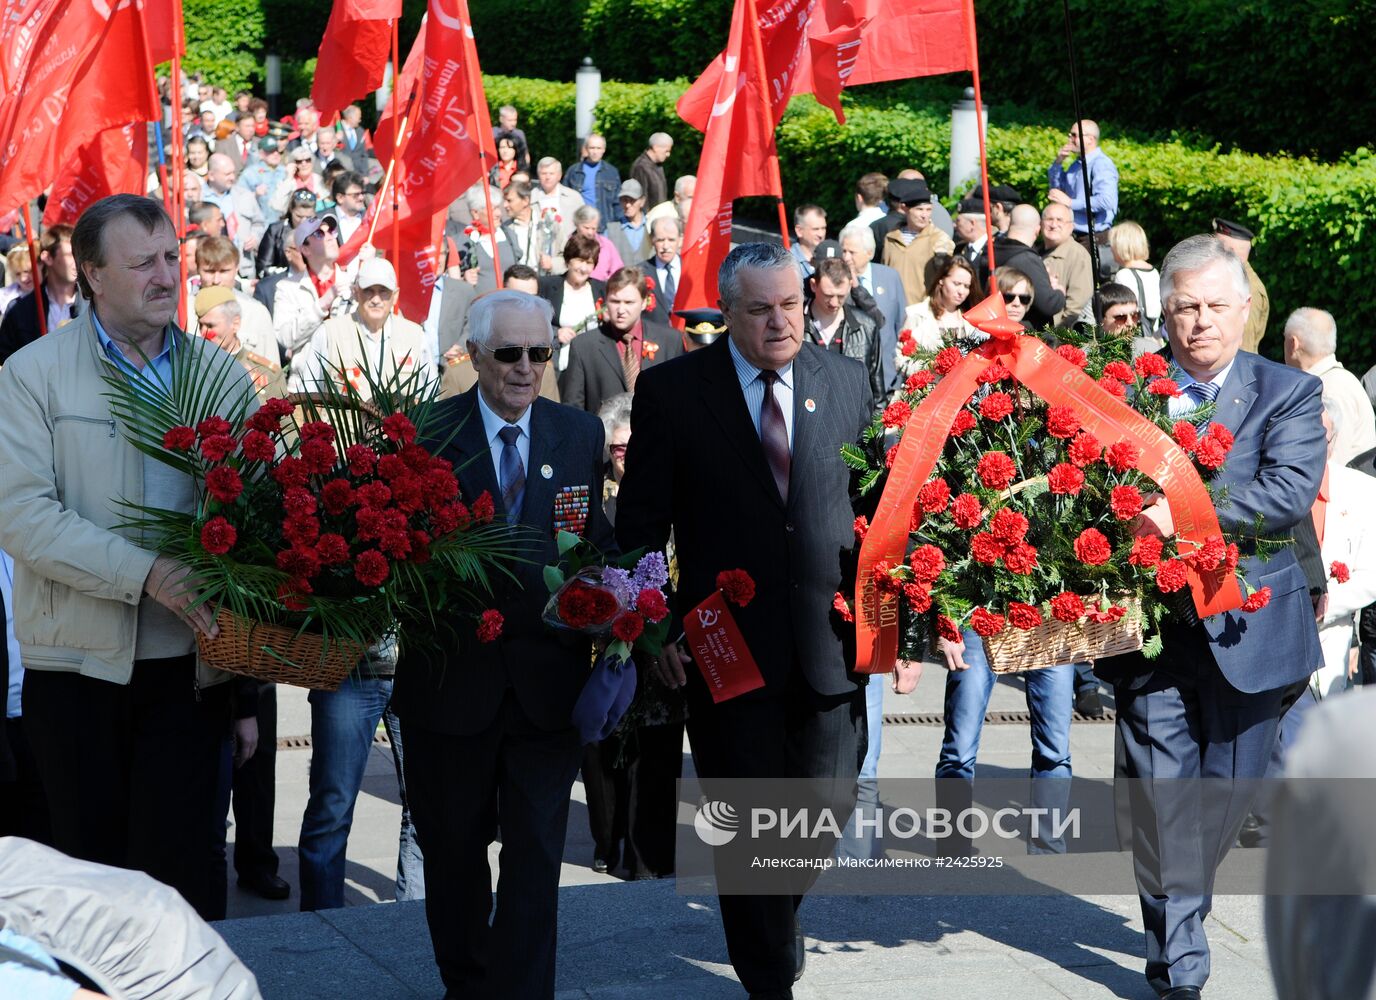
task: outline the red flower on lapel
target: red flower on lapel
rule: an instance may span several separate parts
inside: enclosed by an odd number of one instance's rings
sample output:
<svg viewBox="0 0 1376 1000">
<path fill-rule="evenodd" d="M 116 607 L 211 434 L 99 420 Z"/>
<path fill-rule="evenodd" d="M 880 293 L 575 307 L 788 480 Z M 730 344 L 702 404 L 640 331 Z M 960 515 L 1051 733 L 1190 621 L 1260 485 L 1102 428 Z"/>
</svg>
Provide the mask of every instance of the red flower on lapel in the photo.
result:
<svg viewBox="0 0 1376 1000">
<path fill-rule="evenodd" d="M 642 342 L 642 359 L 653 360 L 660 349 L 660 345 L 653 341 L 647 339 Z"/>
</svg>

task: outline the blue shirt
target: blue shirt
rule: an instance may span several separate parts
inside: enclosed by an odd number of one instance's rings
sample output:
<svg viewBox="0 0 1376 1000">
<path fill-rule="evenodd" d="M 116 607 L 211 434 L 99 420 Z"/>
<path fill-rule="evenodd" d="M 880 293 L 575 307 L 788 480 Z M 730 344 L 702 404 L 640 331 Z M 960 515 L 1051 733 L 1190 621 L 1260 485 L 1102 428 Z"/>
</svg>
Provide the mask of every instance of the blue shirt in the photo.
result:
<svg viewBox="0 0 1376 1000">
<path fill-rule="evenodd" d="M 583 178 L 581 193 L 584 203 L 590 206 L 597 207 L 596 187 L 596 178 L 602 166 L 602 161 L 595 163 L 590 163 L 585 160 L 583 164 Z M 602 220 L 605 222 L 610 220 Z"/>
<path fill-rule="evenodd" d="M 525 411 L 515 423 L 510 425 L 490 408 L 479 389 L 477 396 L 478 405 L 499 489 L 503 487 L 501 472 L 501 456 L 504 446 L 499 436 L 501 430 L 507 426 L 516 426 L 521 431 L 515 444 L 526 476 L 530 476 L 529 464 L 531 413 L 531 407 L 527 407 Z"/>
<path fill-rule="evenodd" d="M 1091 203 L 1094 213 L 1095 231 L 1105 230 L 1111 226 L 1117 213 L 1119 193 L 1119 175 L 1115 163 L 1097 147 L 1088 157 L 1079 157 L 1066 170 L 1057 162 L 1053 162 L 1048 171 L 1050 187 L 1060 190 L 1070 196 L 1074 231 L 1084 233 L 1089 230 L 1085 210 L 1084 171 L 1087 160 L 1092 184 Z"/>
<path fill-rule="evenodd" d="M 5 641 L 7 646 L 9 683 L 7 696 L 6 717 L 11 718 L 21 717 L 22 712 L 21 696 L 23 677 L 23 671 L 20 646 L 14 634 L 13 561 L 8 553 L 0 549 L 0 596 L 3 600 L 5 609 Z"/>
<path fill-rule="evenodd" d="M 761 406 L 764 401 L 765 384 L 759 379 L 761 370 L 742 357 L 733 341 L 728 338 L 728 346 L 749 414 L 757 434 L 761 432 L 760 419 Z M 777 370 L 778 379 L 774 386 L 774 395 L 782 411 L 791 451 L 793 444 L 793 395 L 794 391 L 792 375 L 793 361 Z"/>
<path fill-rule="evenodd" d="M 137 368 L 106 333 L 93 306 L 91 314 L 103 350 L 109 360 L 125 374 L 136 382 L 141 380 L 163 391 L 170 391 L 172 383 L 174 338 L 165 329 L 163 348 L 159 354 L 147 362 L 142 369 Z"/>
<path fill-rule="evenodd" d="M 620 224 L 627 241 L 633 252 L 638 253 L 643 245 L 646 229 L 643 215 L 640 225 L 634 225 L 624 219 Z"/>
</svg>

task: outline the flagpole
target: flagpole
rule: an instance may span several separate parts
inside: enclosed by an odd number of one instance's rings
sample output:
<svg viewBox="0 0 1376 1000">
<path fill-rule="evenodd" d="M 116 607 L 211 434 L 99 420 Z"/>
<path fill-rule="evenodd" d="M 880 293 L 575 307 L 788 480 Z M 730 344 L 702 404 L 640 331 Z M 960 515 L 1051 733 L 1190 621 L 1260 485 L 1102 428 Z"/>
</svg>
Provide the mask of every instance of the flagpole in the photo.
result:
<svg viewBox="0 0 1376 1000">
<path fill-rule="evenodd" d="M 472 34 L 472 26 L 466 0 L 460 0 L 460 13 L 466 35 L 471 41 L 471 58 L 466 59 L 470 98 L 474 100 L 474 108 L 479 130 L 477 141 L 489 239 L 494 265 L 495 286 L 500 290 L 504 285 L 498 244 L 496 238 L 496 223 L 491 194 L 490 171 L 487 159 L 487 144 L 492 141 L 490 118 L 482 85 L 476 50 L 476 42 Z"/>
<path fill-rule="evenodd" d="M 21 215 L 31 263 L 35 301 L 39 323 L 40 335 L 46 335 L 47 329 L 46 310 L 43 297 L 43 276 L 40 269 L 38 251 L 33 237 L 32 208 L 31 202 L 26 201 Z"/>
<path fill-rule="evenodd" d="M 153 123 L 155 128 L 155 139 L 157 147 L 159 180 L 163 191 L 164 206 L 171 216 L 171 197 L 168 187 L 168 171 L 160 118 L 161 100 L 157 90 L 155 69 L 152 60 L 146 17 L 140 8 L 137 13 L 141 34 L 146 53 L 149 57 L 148 74 L 153 100 L 153 107 L 159 111 L 159 120 Z M 180 97 L 180 85 L 178 81 L 177 92 Z"/>
<path fill-rule="evenodd" d="M 746 14 L 750 30 L 757 81 L 761 96 L 760 107 L 765 135 L 771 151 L 768 161 L 769 179 L 774 189 L 778 209 L 780 232 L 784 249 L 791 248 L 777 152 L 772 104 L 769 92 L 769 82 L 758 18 L 756 0 L 745 0 Z"/>
<path fill-rule="evenodd" d="M 965 0 L 966 27 L 970 46 L 976 119 L 982 188 L 985 211 L 986 249 L 989 273 L 991 278 L 996 268 L 992 220 L 984 119 L 983 114 L 976 28 L 973 0 Z"/>
<path fill-rule="evenodd" d="M 171 65 L 172 84 L 175 90 L 175 99 L 172 106 L 171 127 L 173 158 L 169 168 L 169 179 L 174 193 L 172 216 L 179 247 L 179 257 L 178 324 L 183 330 L 186 326 L 187 310 L 186 294 L 188 274 L 188 263 L 185 252 L 186 240 L 186 214 L 184 181 L 185 165 L 181 125 L 181 107 L 184 99 L 182 85 L 180 52 L 174 49 Z"/>
<path fill-rule="evenodd" d="M 381 206 L 385 204 L 392 184 L 395 168 L 405 143 L 405 136 L 410 118 L 420 87 L 419 79 L 410 94 L 402 118 L 398 121 L 394 116 L 394 150 L 382 183 L 372 203 L 375 207 L 370 222 L 366 243 L 372 246 L 377 225 L 381 217 Z M 397 84 L 398 78 L 394 76 L 394 88 Z"/>
<path fill-rule="evenodd" d="M 398 124 L 394 134 L 394 148 L 388 173 L 394 176 L 399 167 L 401 134 L 397 92 L 400 80 L 401 66 L 399 51 L 399 18 L 391 18 L 391 54 L 393 70 L 392 88 L 390 97 L 393 122 Z M 392 188 L 392 262 L 399 274 L 401 253 L 400 240 L 399 211 L 399 196 L 398 185 L 394 184 Z M 394 312 L 400 312 L 400 296 L 397 296 L 394 305 Z"/>
</svg>

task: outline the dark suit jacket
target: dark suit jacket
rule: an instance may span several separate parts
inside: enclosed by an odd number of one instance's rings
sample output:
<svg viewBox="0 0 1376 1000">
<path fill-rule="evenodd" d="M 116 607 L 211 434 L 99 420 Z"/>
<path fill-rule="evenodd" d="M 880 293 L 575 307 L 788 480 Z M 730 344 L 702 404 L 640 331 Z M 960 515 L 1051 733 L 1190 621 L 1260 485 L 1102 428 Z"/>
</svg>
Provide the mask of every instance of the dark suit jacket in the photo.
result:
<svg viewBox="0 0 1376 1000">
<path fill-rule="evenodd" d="M 1026 275 L 1031 283 L 1034 299 L 1026 315 L 1026 321 L 1030 323 L 1032 329 L 1040 329 L 1054 324 L 1055 316 L 1065 308 L 1065 293 L 1052 287 L 1044 262 L 1034 249 L 1016 240 L 1004 236 L 994 238 L 995 261 L 998 267 L 1010 266 Z M 979 274 L 982 287 L 988 288 L 993 287 L 987 269 L 987 247 L 984 273 Z"/>
<path fill-rule="evenodd" d="M 658 260 L 651 245 L 650 256 L 636 264 L 640 270 L 655 282 L 655 308 L 648 314 L 653 321 L 659 324 L 667 326 L 672 325 L 672 318 L 673 303 L 662 293 L 662 284 L 658 268 Z M 649 237 L 647 233 L 647 242 Z"/>
<path fill-rule="evenodd" d="M 727 337 L 708 346 L 646 371 L 637 385 L 625 474 L 618 494 L 617 533 L 622 546 L 662 548 L 674 531 L 680 574 L 674 609 L 681 617 L 712 593 L 718 572 L 741 567 L 756 581 L 756 596 L 746 608 L 731 608 L 770 691 L 777 691 L 799 678 L 820 694 L 837 695 L 854 692 L 854 630 L 831 611 L 834 595 L 852 585 L 854 541 L 849 472 L 838 454 L 842 444 L 856 440 L 870 421 L 870 388 L 863 365 L 804 343 L 794 362 L 793 445 L 788 502 L 780 498 L 735 372 Z M 689 670 L 689 684 L 706 688 L 699 673 Z"/>
<path fill-rule="evenodd" d="M 41 337 L 35 294 L 31 291 L 14 302 L 0 323 L 0 365 L 6 363 L 11 355 Z M 85 300 L 79 293 L 73 301 L 72 310 L 73 318 L 83 313 L 88 306 Z M 46 285 L 44 291 L 45 310 L 48 302 Z"/>
<path fill-rule="evenodd" d="M 559 378 L 560 396 L 564 403 L 596 414 L 606 399 L 629 390 L 621 360 L 621 347 L 602 327 L 575 338 L 570 345 L 569 365 Z M 652 358 L 641 357 L 641 377 L 651 368 L 683 354 L 682 338 L 675 330 L 646 320 L 641 326 L 645 343 L 655 343 L 659 349 Z"/>
<path fill-rule="evenodd" d="M 519 530 L 513 534 L 512 552 L 526 560 L 512 566 L 516 581 L 498 573 L 491 576 L 495 595 L 483 605 L 497 608 L 505 618 L 503 635 L 497 643 L 479 643 L 471 617 L 458 617 L 468 609 L 456 604 L 452 630 L 432 641 L 418 640 L 407 645 L 398 664 L 393 702 L 404 721 L 441 734 L 470 735 L 483 731 L 495 717 L 509 686 L 527 717 L 542 730 L 555 731 L 569 728 L 572 708 L 590 672 L 590 640 L 585 636 L 554 632 L 540 620 L 549 595 L 542 576 L 543 566 L 559 561 L 552 524 L 555 495 L 565 487 L 586 486 L 590 500 L 586 536 L 605 552 L 614 551 L 614 538 L 601 506 L 604 453 L 604 427 L 594 416 L 537 397 L 532 408 L 526 488 Z M 434 439 L 421 442 L 430 447 L 452 434 L 452 441 L 438 454 L 454 463 L 464 500 L 470 503 L 485 490 L 493 496 L 499 522 L 506 516 L 478 405 L 476 388 L 436 404 Z"/>
<path fill-rule="evenodd" d="M 1266 534 L 1284 537 L 1300 520 L 1308 518 L 1322 478 L 1326 457 L 1326 439 L 1321 420 L 1321 381 L 1308 374 L 1240 350 L 1219 393 L 1213 420 L 1232 431 L 1236 440 L 1216 485 L 1226 488 L 1228 499 L 1217 511 L 1223 530 L 1249 529 L 1259 514 Z M 1173 637 L 1181 630 L 1201 629 L 1215 664 L 1232 687 L 1247 694 L 1278 689 L 1308 677 L 1322 661 L 1308 588 L 1294 551 L 1287 547 L 1265 562 L 1245 554 L 1239 567 L 1254 590 L 1269 586 L 1273 594 L 1267 607 L 1255 613 L 1229 612 L 1191 626 L 1176 623 L 1163 632 L 1165 647 L 1158 661 L 1148 661 L 1139 653 L 1100 661 L 1095 672 L 1114 683 L 1131 675 L 1146 676 L 1158 668 L 1192 673 L 1204 665 L 1178 662 L 1172 658 Z"/>
<path fill-rule="evenodd" d="M 553 325 L 556 330 L 559 325 L 559 317 L 562 306 L 565 279 L 563 275 L 545 275 L 538 278 L 538 293 L 540 297 L 550 302 L 553 308 Z M 592 287 L 595 301 L 605 297 L 605 282 L 597 279 L 590 279 L 589 283 Z"/>
</svg>

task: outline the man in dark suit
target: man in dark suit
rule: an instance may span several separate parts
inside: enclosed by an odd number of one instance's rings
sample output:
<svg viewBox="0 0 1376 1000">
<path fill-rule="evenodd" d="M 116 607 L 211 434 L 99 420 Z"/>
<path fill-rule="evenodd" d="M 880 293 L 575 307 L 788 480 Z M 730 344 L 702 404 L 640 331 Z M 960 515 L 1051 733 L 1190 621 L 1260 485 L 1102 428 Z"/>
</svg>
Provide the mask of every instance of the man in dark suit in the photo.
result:
<svg viewBox="0 0 1376 1000">
<path fill-rule="evenodd" d="M 469 344 L 479 379 L 477 387 L 439 403 L 431 445 L 449 440 L 439 454 L 456 468 L 464 500 L 470 504 L 484 492 L 494 497 L 496 518 L 512 522 L 512 546 L 524 560 L 511 566 L 516 580 L 494 573 L 492 606 L 505 618 L 500 641 L 478 642 L 471 619 L 425 641 L 413 638 L 398 667 L 392 704 L 406 727 L 405 775 L 412 812 L 425 856 L 426 909 L 435 955 L 449 998 L 551 998 L 554 993 L 558 886 L 571 789 L 582 752 L 570 712 L 589 674 L 591 643 L 583 636 L 556 633 L 540 621 L 547 595 L 541 568 L 558 560 L 553 519 L 556 502 L 588 501 L 584 535 L 606 552 L 615 544 L 601 507 L 604 431 L 597 417 L 537 398 L 542 372 L 552 353 L 548 303 L 521 291 L 499 291 L 476 300 L 470 312 Z M 487 850 L 500 833 L 502 851 L 494 920 Z"/>
<path fill-rule="evenodd" d="M 649 236 L 653 249 L 653 255 L 640 266 L 655 282 L 656 307 L 651 313 L 651 318 L 657 323 L 669 325 L 678 285 L 681 278 L 681 259 L 679 255 L 683 238 L 683 223 L 675 216 L 656 219 L 650 226 Z"/>
<path fill-rule="evenodd" d="M 1281 714 L 1322 658 L 1305 578 L 1292 550 L 1284 549 L 1264 563 L 1246 552 L 1240 566 L 1251 589 L 1269 588 L 1270 602 L 1254 613 L 1229 612 L 1189 624 L 1182 615 L 1166 619 L 1163 652 L 1153 661 L 1136 654 L 1099 661 L 1095 672 L 1116 687 L 1118 770 L 1130 781 L 1134 864 L 1146 931 L 1146 977 L 1163 999 L 1196 1000 L 1209 974 L 1209 950 L 1202 923 L 1211 910 L 1213 873 L 1235 839 L 1252 800 L 1252 781 L 1264 775 Z M 1217 482 L 1229 499 L 1218 511 L 1222 528 L 1247 531 L 1259 520 L 1265 535 L 1282 537 L 1309 514 L 1323 475 L 1326 452 L 1319 379 L 1240 350 L 1251 299 L 1242 263 L 1212 236 L 1194 236 L 1175 246 L 1162 264 L 1161 295 L 1175 377 L 1185 394 L 1170 401 L 1171 416 L 1182 417 L 1206 401 L 1217 405 L 1209 421 L 1229 429 L 1236 439 Z M 1169 504 L 1161 498 L 1143 513 L 1138 533 L 1170 537 L 1175 530 Z M 1202 792 L 1198 779 L 1214 779 Z"/>
<path fill-rule="evenodd" d="M 597 414 L 605 399 L 635 389 L 639 378 L 644 370 L 683 354 L 682 338 L 675 330 L 646 319 L 647 278 L 639 268 L 625 267 L 613 273 L 607 280 L 604 302 L 607 317 L 598 328 L 574 339 L 570 346 L 569 365 L 559 378 L 560 396 L 565 404 Z"/>
<path fill-rule="evenodd" d="M 838 455 L 842 444 L 856 440 L 870 420 L 870 391 L 866 371 L 860 363 L 803 342 L 803 295 L 796 260 L 778 245 L 746 244 L 730 252 L 719 273 L 721 304 L 730 336 L 643 374 L 634 403 L 631 440 L 618 502 L 617 532 L 623 546 L 662 548 L 672 531 L 676 537 L 680 576 L 674 608 L 680 618 L 715 591 L 718 572 L 741 567 L 756 581 L 756 595 L 748 606 L 733 612 L 766 686 L 715 704 L 698 670 L 679 646 L 670 643 L 653 670 L 670 687 L 685 687 L 695 767 L 699 778 L 816 778 L 853 787 L 861 759 L 865 714 L 862 680 L 852 672 L 855 631 L 832 612 L 833 595 L 848 588 L 842 561 L 854 545 L 849 473 Z M 757 998 L 788 998 L 803 965 L 802 935 L 795 916 L 802 895 L 720 896 L 721 913 L 731 960 L 745 988 Z"/>
</svg>

